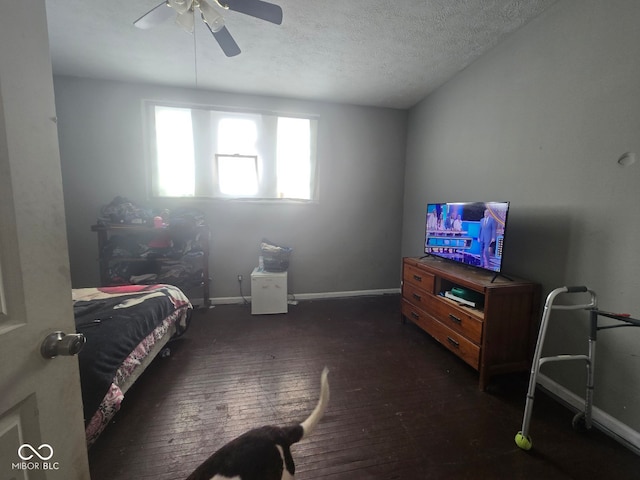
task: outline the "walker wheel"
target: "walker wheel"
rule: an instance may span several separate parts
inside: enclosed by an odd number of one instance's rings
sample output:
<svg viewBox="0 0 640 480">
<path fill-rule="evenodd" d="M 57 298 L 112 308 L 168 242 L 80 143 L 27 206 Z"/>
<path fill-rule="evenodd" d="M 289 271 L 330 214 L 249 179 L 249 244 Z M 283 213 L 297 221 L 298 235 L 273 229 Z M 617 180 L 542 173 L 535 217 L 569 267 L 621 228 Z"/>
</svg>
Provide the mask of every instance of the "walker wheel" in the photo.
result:
<svg viewBox="0 0 640 480">
<path fill-rule="evenodd" d="M 583 432 L 587 431 L 585 416 L 585 412 L 579 412 L 573 417 L 572 421 L 572 425 L 573 429 L 579 432 Z"/>
<path fill-rule="evenodd" d="M 530 437 L 528 436 L 525 437 L 522 433 L 522 431 L 521 431 L 516 434 L 515 438 L 515 442 L 517 446 L 523 450 L 528 451 L 532 448 L 532 441 Z"/>
</svg>

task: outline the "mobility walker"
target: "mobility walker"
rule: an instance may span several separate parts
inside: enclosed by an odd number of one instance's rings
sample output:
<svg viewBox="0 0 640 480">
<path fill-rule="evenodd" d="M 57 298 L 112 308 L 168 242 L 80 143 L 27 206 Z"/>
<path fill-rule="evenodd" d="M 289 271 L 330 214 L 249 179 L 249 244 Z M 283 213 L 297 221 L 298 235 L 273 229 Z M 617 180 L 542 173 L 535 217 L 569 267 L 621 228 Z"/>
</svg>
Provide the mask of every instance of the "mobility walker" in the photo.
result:
<svg viewBox="0 0 640 480">
<path fill-rule="evenodd" d="M 516 434 L 515 442 L 518 447 L 524 450 L 530 450 L 533 444 L 529 434 L 529 428 L 533 406 L 535 389 L 540 368 L 544 363 L 558 361 L 585 360 L 587 369 L 587 381 L 584 411 L 576 413 L 571 424 L 575 430 L 587 430 L 591 428 L 592 422 L 591 414 L 593 401 L 595 356 L 597 333 L 600 330 L 629 326 L 640 326 L 640 320 L 631 318 L 629 314 L 622 314 L 602 311 L 597 308 L 597 300 L 595 292 L 583 286 L 557 288 L 548 295 L 545 304 L 532 365 L 521 431 Z M 587 310 L 590 315 L 590 329 L 587 355 L 560 355 L 541 358 L 542 350 L 551 310 Z M 555 298 L 564 293 L 587 293 L 591 296 L 588 303 L 568 305 L 554 305 Z M 598 320 L 600 316 L 606 317 L 620 321 L 622 323 L 612 325 L 598 326 Z"/>
</svg>

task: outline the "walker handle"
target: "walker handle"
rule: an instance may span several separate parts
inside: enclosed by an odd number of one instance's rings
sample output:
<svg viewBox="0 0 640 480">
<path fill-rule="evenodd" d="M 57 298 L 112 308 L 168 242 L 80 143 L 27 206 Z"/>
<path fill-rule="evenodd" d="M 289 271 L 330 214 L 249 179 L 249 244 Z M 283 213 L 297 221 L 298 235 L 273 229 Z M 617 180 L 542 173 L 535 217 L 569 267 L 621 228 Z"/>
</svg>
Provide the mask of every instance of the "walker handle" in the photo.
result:
<svg viewBox="0 0 640 480">
<path fill-rule="evenodd" d="M 569 287 L 565 287 L 567 292 L 570 293 L 587 292 L 588 290 L 589 289 L 585 286 L 571 286 Z"/>
</svg>

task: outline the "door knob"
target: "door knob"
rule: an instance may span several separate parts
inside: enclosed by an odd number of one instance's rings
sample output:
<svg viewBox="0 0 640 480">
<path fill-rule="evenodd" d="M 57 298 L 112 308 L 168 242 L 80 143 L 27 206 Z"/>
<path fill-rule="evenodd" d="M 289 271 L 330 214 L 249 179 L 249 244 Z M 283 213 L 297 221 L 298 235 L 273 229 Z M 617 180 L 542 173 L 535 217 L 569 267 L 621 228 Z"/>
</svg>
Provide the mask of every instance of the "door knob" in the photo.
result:
<svg viewBox="0 0 640 480">
<path fill-rule="evenodd" d="M 60 355 L 67 356 L 77 355 L 83 347 L 86 341 L 86 337 L 82 334 L 70 334 L 68 335 L 60 331 L 56 331 L 47 336 L 42 343 L 40 351 L 42 356 L 47 359 L 50 359 Z"/>
</svg>

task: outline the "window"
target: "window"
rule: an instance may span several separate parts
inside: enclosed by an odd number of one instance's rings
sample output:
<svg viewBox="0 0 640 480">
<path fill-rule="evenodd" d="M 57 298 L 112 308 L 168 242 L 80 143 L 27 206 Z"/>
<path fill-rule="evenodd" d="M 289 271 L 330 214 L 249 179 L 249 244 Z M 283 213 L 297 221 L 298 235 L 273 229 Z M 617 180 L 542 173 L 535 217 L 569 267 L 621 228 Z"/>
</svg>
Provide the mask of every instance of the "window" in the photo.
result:
<svg viewBox="0 0 640 480">
<path fill-rule="evenodd" d="M 191 117 L 190 109 L 156 107 L 155 121 L 156 135 L 156 151 L 157 193 L 161 196 L 193 196 L 195 192 L 194 180 L 195 176 L 194 150 Z"/>
<path fill-rule="evenodd" d="M 279 117 L 277 133 L 277 169 L 278 193 L 281 197 L 300 198 L 310 198 L 310 182 L 303 182 L 299 179 L 309 178 L 311 174 L 311 164 L 309 160 L 311 156 L 310 119 Z"/>
<path fill-rule="evenodd" d="M 233 112 L 201 107 L 178 107 L 155 104 L 148 104 L 151 145 L 151 183 L 153 195 L 161 197 L 205 197 L 239 199 L 277 199 L 310 201 L 315 199 L 316 144 L 317 118 L 285 116 L 250 112 Z"/>
<path fill-rule="evenodd" d="M 216 157 L 218 180 L 220 192 L 225 195 L 246 196 L 256 195 L 258 192 L 258 183 L 257 156 L 225 155 L 218 155 L 217 153 Z"/>
</svg>

